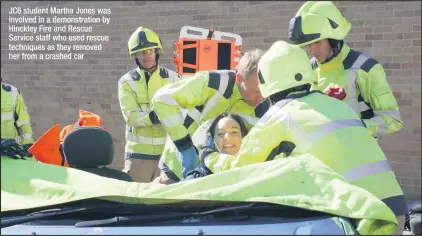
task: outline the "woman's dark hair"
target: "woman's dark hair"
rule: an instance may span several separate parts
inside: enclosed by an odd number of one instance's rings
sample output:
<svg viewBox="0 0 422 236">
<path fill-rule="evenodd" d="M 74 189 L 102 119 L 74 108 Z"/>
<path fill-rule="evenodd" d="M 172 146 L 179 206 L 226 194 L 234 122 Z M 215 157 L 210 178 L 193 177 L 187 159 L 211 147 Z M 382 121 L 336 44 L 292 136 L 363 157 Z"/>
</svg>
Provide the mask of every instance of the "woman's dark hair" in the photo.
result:
<svg viewBox="0 0 422 236">
<path fill-rule="evenodd" d="M 248 128 L 246 126 L 245 122 L 242 117 L 238 116 L 240 115 L 224 113 L 216 117 L 212 124 L 211 125 L 208 131 L 208 132 L 214 139 L 214 135 L 215 129 L 219 121 L 223 118 L 228 117 L 233 119 L 239 124 L 241 132 L 242 138 L 246 136 L 248 132 Z"/>
</svg>

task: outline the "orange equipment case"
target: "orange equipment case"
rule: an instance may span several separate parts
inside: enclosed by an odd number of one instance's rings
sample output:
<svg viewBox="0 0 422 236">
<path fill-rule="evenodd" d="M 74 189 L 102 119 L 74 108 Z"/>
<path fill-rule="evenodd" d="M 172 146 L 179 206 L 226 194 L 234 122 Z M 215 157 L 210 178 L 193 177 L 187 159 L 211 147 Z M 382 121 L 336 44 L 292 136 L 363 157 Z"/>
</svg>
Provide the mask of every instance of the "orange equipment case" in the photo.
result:
<svg viewBox="0 0 422 236">
<path fill-rule="evenodd" d="M 173 54 L 173 61 L 176 65 L 176 72 L 180 75 L 191 75 L 199 71 L 216 70 L 236 70 L 238 62 L 241 56 L 242 44 L 242 39 L 240 35 L 216 31 L 212 28 L 210 29 L 206 29 L 189 26 L 183 26 L 180 32 L 179 41 L 175 41 L 173 44 L 176 48 Z"/>
</svg>

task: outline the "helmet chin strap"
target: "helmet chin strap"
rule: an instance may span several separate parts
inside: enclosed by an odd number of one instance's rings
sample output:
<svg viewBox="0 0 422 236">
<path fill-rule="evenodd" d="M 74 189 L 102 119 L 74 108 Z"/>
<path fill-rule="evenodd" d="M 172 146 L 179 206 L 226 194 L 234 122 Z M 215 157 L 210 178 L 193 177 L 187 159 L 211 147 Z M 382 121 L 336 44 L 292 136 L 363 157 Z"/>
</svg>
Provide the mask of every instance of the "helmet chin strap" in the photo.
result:
<svg viewBox="0 0 422 236">
<path fill-rule="evenodd" d="M 154 72 L 158 65 L 158 61 L 157 59 L 155 65 L 152 66 L 148 68 L 144 67 L 139 63 L 138 59 L 135 58 L 135 61 L 139 68 L 142 70 L 149 71 L 147 72 L 151 71 Z"/>
<path fill-rule="evenodd" d="M 155 71 L 157 67 L 157 62 L 155 65 L 149 68 L 141 67 L 139 68 L 145 70 L 148 72 L 152 72 L 151 73 Z"/>
<path fill-rule="evenodd" d="M 332 55 L 329 57 L 322 63 L 321 64 L 327 63 L 336 57 L 340 52 L 342 48 L 344 41 L 342 40 L 328 39 L 328 41 L 332 51 Z"/>
<path fill-rule="evenodd" d="M 147 68 L 142 66 L 136 56 L 135 57 L 135 62 L 141 70 L 144 70 L 150 72 L 148 71 L 152 71 L 151 73 L 155 71 L 158 66 L 158 62 L 160 57 L 160 55 L 158 51 L 159 50 L 155 50 L 156 59 L 155 61 L 155 65 L 151 66 L 153 67 Z"/>
</svg>

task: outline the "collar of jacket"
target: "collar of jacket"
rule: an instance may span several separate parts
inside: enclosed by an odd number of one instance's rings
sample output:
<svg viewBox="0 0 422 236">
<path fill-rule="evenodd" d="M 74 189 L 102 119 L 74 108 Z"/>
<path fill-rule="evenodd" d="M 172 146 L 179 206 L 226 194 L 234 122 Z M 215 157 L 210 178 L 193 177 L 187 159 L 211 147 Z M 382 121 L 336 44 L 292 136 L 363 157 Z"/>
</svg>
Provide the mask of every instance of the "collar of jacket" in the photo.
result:
<svg viewBox="0 0 422 236">
<path fill-rule="evenodd" d="M 238 84 L 235 84 L 231 97 L 230 96 L 230 101 L 231 107 L 235 104 L 240 101 L 244 103 L 251 108 L 255 109 L 257 107 L 253 107 L 248 104 L 244 99 L 240 92 Z"/>
<path fill-rule="evenodd" d="M 233 86 L 233 91 L 231 97 L 230 95 L 230 100 L 234 101 L 233 104 L 236 101 L 240 100 L 245 102 L 245 101 L 242 96 L 239 89 L 239 86 L 236 82 L 234 88 Z"/>
<path fill-rule="evenodd" d="M 152 73 L 140 68 L 141 67 L 137 67 L 136 70 L 140 75 L 144 75 L 148 74 L 150 77 L 154 74 L 156 73 L 160 73 L 160 69 L 161 70 L 159 65 L 158 64 L 156 68 Z"/>
<path fill-rule="evenodd" d="M 351 49 L 350 48 L 346 43 L 344 43 L 342 48 L 338 55 L 330 61 L 326 63 L 322 64 L 321 64 L 318 62 L 317 61 L 319 69 L 320 67 L 320 72 L 324 72 L 329 71 L 336 69 L 340 68 L 339 67 L 343 68 L 343 64 L 342 63 L 347 56 Z"/>
<path fill-rule="evenodd" d="M 7 84 L 2 82 L 1 85 L 1 90 L 6 92 L 10 92 L 11 90 L 11 85 Z"/>
<path fill-rule="evenodd" d="M 301 90 L 299 91 L 295 91 L 291 92 L 284 97 L 282 96 L 272 97 L 274 98 L 270 99 L 271 105 L 275 105 L 277 103 L 281 101 L 286 100 L 286 101 L 292 98 L 295 99 L 296 97 L 300 97 L 307 96 L 305 95 L 311 92 L 306 90 Z"/>
<path fill-rule="evenodd" d="M 274 102 L 273 105 L 282 100 L 285 100 L 293 98 L 293 99 L 297 96 L 301 97 L 304 96 L 310 92 L 306 90 L 299 90 L 301 91 L 296 91 L 289 93 L 286 97 L 282 99 L 278 99 L 277 101 L 272 101 Z"/>
</svg>

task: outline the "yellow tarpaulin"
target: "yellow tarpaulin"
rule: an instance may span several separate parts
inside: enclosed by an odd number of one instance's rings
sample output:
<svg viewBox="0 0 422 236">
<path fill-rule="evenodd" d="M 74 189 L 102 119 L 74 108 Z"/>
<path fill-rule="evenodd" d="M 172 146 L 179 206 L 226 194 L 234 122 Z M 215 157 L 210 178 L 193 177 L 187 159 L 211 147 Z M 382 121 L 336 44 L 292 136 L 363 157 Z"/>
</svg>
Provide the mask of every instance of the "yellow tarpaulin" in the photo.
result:
<svg viewBox="0 0 422 236">
<path fill-rule="evenodd" d="M 7 211 L 40 207 L 53 205 L 85 199 L 96 198 L 125 203 L 137 203 L 148 204 L 171 203 L 189 200 L 260 202 L 279 204 L 324 212 L 359 220 L 357 230 L 362 234 L 393 234 L 397 226 L 396 218 L 390 209 L 382 202 L 365 190 L 347 183 L 344 179 L 314 157 L 309 155 L 271 161 L 239 168 L 202 178 L 170 185 L 131 183 L 102 177 L 75 169 L 23 160 L 16 160 L 6 157 L 1 157 L 1 212 Z"/>
</svg>

